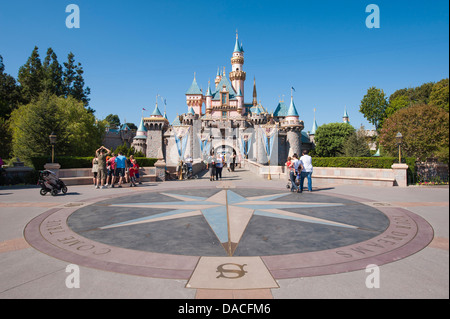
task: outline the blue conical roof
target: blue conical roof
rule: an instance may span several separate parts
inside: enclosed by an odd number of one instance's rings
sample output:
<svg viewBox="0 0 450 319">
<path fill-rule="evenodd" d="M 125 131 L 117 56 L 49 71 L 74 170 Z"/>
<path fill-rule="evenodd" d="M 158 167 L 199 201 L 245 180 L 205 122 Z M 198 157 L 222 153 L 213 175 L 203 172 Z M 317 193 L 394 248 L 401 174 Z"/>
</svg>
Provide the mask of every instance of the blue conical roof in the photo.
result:
<svg viewBox="0 0 450 319">
<path fill-rule="evenodd" d="M 242 44 L 239 44 L 239 42 L 237 34 L 236 35 L 236 40 L 234 50 L 233 52 L 244 52 Z"/>
<path fill-rule="evenodd" d="M 157 104 L 156 103 L 155 108 L 152 114 L 150 115 L 154 116 L 158 116 L 162 117 L 162 115 L 159 109 Z"/>
<path fill-rule="evenodd" d="M 343 118 L 344 117 L 348 118 L 349 117 L 347 111 L 346 106 L 344 112 Z"/>
<path fill-rule="evenodd" d="M 287 113 L 287 116 L 294 116 L 298 117 L 299 116 L 294 103 L 293 100 L 292 96 L 291 99 L 291 101 L 290 106 Z"/>
<path fill-rule="evenodd" d="M 141 120 L 141 121 L 137 131 L 138 133 L 141 132 L 146 132 L 147 130 L 144 124 L 144 121 L 142 117 Z"/>
<path fill-rule="evenodd" d="M 318 126 L 316 120 L 314 119 L 313 125 L 312 129 L 310 133 L 311 134 L 315 135 L 316 130 Z"/>
<path fill-rule="evenodd" d="M 186 94 L 197 94 L 202 95 L 202 93 L 196 81 L 196 80 L 194 75 L 194 79 L 190 87 L 187 91 Z"/>
</svg>

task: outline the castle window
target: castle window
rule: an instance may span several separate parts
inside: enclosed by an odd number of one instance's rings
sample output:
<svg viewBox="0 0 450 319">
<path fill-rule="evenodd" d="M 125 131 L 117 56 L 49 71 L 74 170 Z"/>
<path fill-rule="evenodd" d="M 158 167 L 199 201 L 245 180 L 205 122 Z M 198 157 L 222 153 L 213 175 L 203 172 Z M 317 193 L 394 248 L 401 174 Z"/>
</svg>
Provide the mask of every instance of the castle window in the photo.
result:
<svg viewBox="0 0 450 319">
<path fill-rule="evenodd" d="M 227 118 L 227 112 L 226 111 L 222 111 L 222 118 Z"/>
<path fill-rule="evenodd" d="M 221 101 L 222 105 L 228 105 L 228 92 L 225 92 L 221 93 Z"/>
</svg>

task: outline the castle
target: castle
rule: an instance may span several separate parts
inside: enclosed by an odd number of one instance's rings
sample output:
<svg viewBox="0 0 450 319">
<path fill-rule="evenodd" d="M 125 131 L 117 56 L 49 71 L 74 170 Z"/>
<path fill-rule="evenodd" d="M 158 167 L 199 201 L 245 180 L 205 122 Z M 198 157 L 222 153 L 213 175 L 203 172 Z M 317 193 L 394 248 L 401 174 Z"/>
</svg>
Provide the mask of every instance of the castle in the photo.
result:
<svg viewBox="0 0 450 319">
<path fill-rule="evenodd" d="M 257 101 L 256 81 L 253 77 L 252 101 L 245 101 L 245 93 L 244 86 L 247 76 L 244 70 L 244 50 L 236 33 L 236 40 L 231 59 L 231 71 L 227 76 L 225 69 L 217 71 L 213 88 L 209 82 L 205 95 L 200 88 L 194 75 L 194 79 L 185 94 L 187 107 L 187 112 L 176 117 L 174 121 L 170 123 L 165 113 L 161 113 L 157 103 L 150 117 L 142 117 L 140 124 L 130 144 L 136 151 L 140 151 L 148 157 L 156 158 L 163 156 L 168 166 L 176 165 L 180 159 L 191 158 L 195 160 L 202 160 L 212 153 L 235 153 L 238 159 L 247 158 L 262 164 L 276 165 L 285 163 L 287 157 L 295 153 L 300 154 L 303 148 L 311 149 L 312 145 L 309 134 L 303 132 L 304 123 L 300 118 L 291 93 L 290 102 L 288 106 L 281 100 L 271 114 Z M 128 134 L 126 140 L 130 141 Z"/>
<path fill-rule="evenodd" d="M 212 89 L 209 82 L 205 95 L 200 88 L 194 74 L 194 78 L 186 93 L 187 113 L 177 116 L 173 122 L 169 123 L 166 114 L 162 114 L 156 102 L 154 112 L 148 117 L 143 117 L 131 145 L 137 151 L 141 151 L 148 157 L 157 157 L 162 153 L 167 165 L 175 165 L 179 160 L 189 157 L 195 159 L 203 159 L 211 153 L 235 153 L 238 158 L 248 158 L 262 164 L 276 165 L 280 163 L 285 163 L 287 157 L 295 153 L 301 154 L 302 148 L 311 148 L 311 143 L 307 134 L 302 132 L 304 124 L 300 118 L 291 94 L 289 107 L 281 100 L 271 115 L 257 100 L 256 82 L 254 77 L 252 101 L 246 103 L 244 85 L 247 77 L 243 67 L 244 63 L 244 50 L 236 33 L 236 40 L 231 59 L 231 72 L 227 75 L 224 67 L 222 72 L 218 69 Z"/>
<path fill-rule="evenodd" d="M 124 143 L 151 158 L 159 158 L 163 157 L 167 166 L 176 166 L 180 159 L 191 158 L 195 161 L 204 160 L 212 153 L 236 154 L 237 160 L 247 158 L 260 164 L 283 165 L 288 157 L 295 153 L 301 154 L 302 149 L 312 149 L 314 145 L 315 132 L 318 126 L 314 117 L 311 131 L 304 132 L 304 123 L 300 118 L 294 102 L 291 87 L 291 98 L 288 106 L 281 100 L 271 114 L 257 99 L 256 80 L 253 76 L 252 101 L 245 101 L 244 86 L 247 75 L 243 68 L 244 62 L 244 50 L 236 33 L 236 40 L 231 59 L 231 72 L 227 75 L 224 68 L 217 70 L 213 88 L 209 82 L 205 95 L 198 85 L 194 72 L 194 78 L 186 93 L 187 112 L 176 117 L 171 124 L 165 113 L 161 113 L 157 102 L 150 117 L 143 117 L 136 132 L 129 129 L 126 125 L 119 129 L 108 129 L 103 143 L 113 149 Z M 350 123 L 346 107 L 342 119 L 343 123 Z M 365 130 L 368 137 L 374 136 L 374 131 Z M 375 143 L 370 143 L 371 149 L 376 149 Z"/>
</svg>

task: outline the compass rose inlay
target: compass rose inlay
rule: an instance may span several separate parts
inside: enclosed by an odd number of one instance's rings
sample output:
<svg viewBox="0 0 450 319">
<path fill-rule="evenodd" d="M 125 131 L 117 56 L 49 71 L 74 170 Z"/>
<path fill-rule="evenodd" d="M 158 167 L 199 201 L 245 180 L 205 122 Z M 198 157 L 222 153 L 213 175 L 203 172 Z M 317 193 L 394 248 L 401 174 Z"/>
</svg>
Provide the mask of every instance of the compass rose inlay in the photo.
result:
<svg viewBox="0 0 450 319">
<path fill-rule="evenodd" d="M 105 230 L 123 227 L 187 218 L 195 216 L 203 216 L 209 226 L 229 256 L 233 255 L 252 217 L 257 216 L 287 220 L 293 222 L 300 222 L 352 229 L 363 229 L 358 226 L 303 214 L 291 212 L 283 209 L 302 208 L 300 209 L 313 208 L 336 207 L 345 205 L 341 203 L 304 202 L 294 201 L 277 201 L 290 193 L 273 194 L 245 197 L 231 190 L 222 190 L 208 197 L 204 197 L 172 193 L 160 193 L 174 199 L 174 201 L 154 202 L 144 202 L 109 204 L 110 208 L 123 208 L 165 209 L 165 212 L 127 220 L 117 223 L 109 224 L 96 228 L 100 230 Z"/>
<path fill-rule="evenodd" d="M 362 269 L 368 264 L 380 265 L 402 259 L 426 247 L 433 238 L 433 228 L 422 218 L 400 207 L 378 207 L 370 200 L 326 192 L 296 194 L 273 188 L 239 187 L 228 188 L 204 187 L 195 188 L 166 187 L 165 189 L 139 190 L 97 197 L 77 207 L 67 206 L 53 208 L 31 220 L 24 231 L 25 238 L 33 247 L 51 256 L 79 265 L 116 272 L 157 278 L 190 279 L 200 272 L 197 268 L 203 260 L 217 278 L 217 266 L 229 264 L 249 265 L 244 269 L 250 274 L 254 261 L 259 261 L 270 271 L 270 275 L 276 279 L 323 275 Z"/>
</svg>

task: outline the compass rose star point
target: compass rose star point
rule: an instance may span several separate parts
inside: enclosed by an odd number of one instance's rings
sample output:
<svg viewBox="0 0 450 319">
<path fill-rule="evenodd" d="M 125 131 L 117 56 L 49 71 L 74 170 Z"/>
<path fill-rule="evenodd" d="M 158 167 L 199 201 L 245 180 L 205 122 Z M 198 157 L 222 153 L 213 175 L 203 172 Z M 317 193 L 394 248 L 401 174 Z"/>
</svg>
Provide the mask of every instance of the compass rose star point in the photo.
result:
<svg viewBox="0 0 450 319">
<path fill-rule="evenodd" d="M 341 203 L 302 202 L 294 201 L 277 201 L 277 199 L 289 195 L 289 193 L 263 195 L 261 196 L 245 197 L 231 190 L 222 190 L 209 197 L 194 196 L 165 192 L 160 194 L 176 199 L 174 201 L 162 202 L 130 203 L 112 204 L 111 207 L 161 208 L 168 211 L 100 227 L 101 230 L 147 223 L 184 218 L 195 216 L 203 216 L 229 255 L 232 256 L 246 229 L 253 215 L 274 218 L 346 228 L 359 228 L 355 226 L 288 211 L 283 209 L 296 208 L 328 207 L 345 205 Z"/>
</svg>

